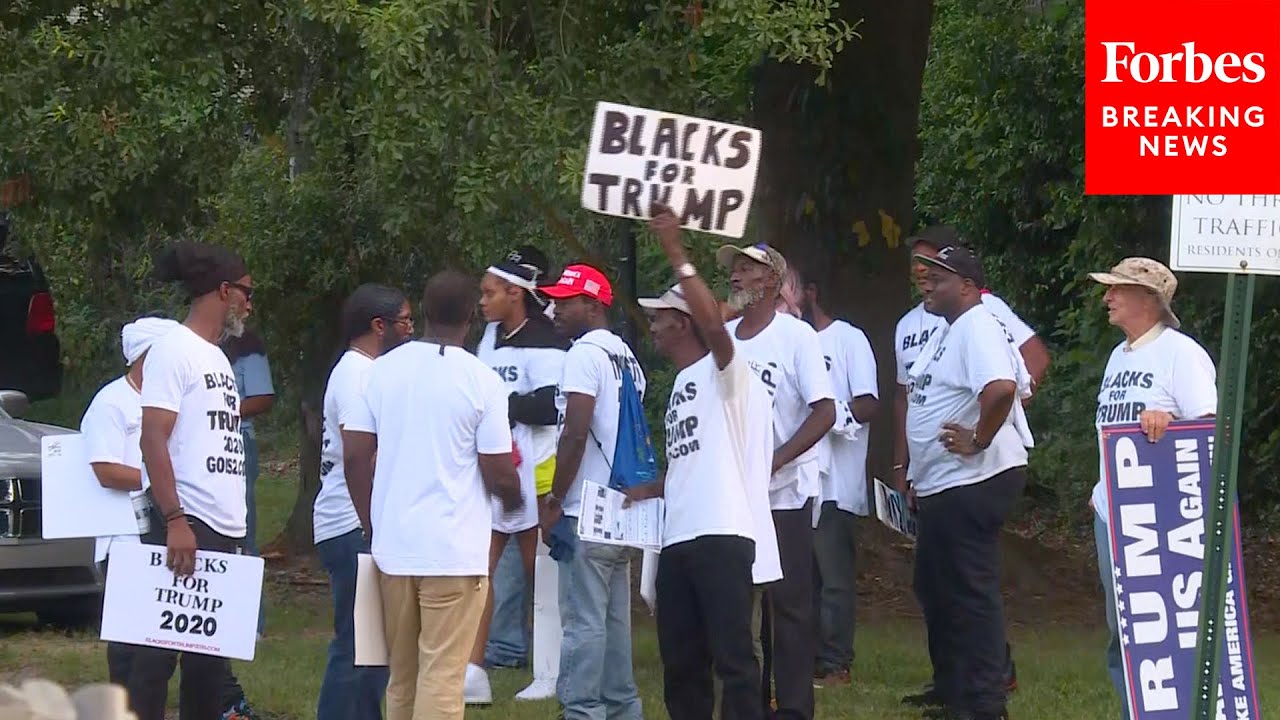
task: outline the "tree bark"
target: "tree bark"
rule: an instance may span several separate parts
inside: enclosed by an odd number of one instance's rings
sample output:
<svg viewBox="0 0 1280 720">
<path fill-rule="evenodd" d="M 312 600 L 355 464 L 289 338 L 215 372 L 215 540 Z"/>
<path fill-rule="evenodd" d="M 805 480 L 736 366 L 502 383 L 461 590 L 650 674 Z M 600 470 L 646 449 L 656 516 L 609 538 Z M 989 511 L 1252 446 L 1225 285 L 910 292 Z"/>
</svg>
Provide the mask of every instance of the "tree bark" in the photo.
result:
<svg viewBox="0 0 1280 720">
<path fill-rule="evenodd" d="M 836 56 L 825 87 L 815 85 L 815 69 L 767 61 L 757 74 L 754 95 L 755 125 L 763 131 L 763 150 L 756 217 L 761 238 L 780 247 L 802 272 L 826 288 L 825 308 L 865 330 L 876 355 L 882 411 L 871 429 L 870 472 L 888 480 L 892 462 L 893 394 L 896 383 L 893 338 L 896 322 L 909 306 L 908 254 L 903 242 L 914 225 L 914 173 L 920 150 L 918 135 L 920 98 L 933 12 L 933 0 L 844 0 L 835 13 L 858 28 L 859 35 Z"/>
</svg>

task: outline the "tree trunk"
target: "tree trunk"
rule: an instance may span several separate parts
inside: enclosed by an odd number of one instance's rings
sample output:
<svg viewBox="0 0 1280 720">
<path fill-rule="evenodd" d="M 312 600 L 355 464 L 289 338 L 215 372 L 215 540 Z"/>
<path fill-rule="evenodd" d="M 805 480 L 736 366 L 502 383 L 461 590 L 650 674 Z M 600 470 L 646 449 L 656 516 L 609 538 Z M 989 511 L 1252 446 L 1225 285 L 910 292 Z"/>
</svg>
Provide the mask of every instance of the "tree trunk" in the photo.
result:
<svg viewBox="0 0 1280 720">
<path fill-rule="evenodd" d="M 861 38 L 853 40 L 836 56 L 826 86 L 816 86 L 814 69 L 769 61 L 760 71 L 755 86 L 755 123 L 764 136 L 757 217 L 762 239 L 778 245 L 801 269 L 827 288 L 826 309 L 846 318 L 867 332 L 877 359 L 882 412 L 871 430 L 870 472 L 888 480 L 892 462 L 893 394 L 895 388 L 894 327 L 909 305 L 908 254 L 902 243 L 914 224 L 914 173 L 920 150 L 918 131 L 920 98 L 933 10 L 932 0 L 844 0 L 835 13 L 858 28 Z"/>
</svg>

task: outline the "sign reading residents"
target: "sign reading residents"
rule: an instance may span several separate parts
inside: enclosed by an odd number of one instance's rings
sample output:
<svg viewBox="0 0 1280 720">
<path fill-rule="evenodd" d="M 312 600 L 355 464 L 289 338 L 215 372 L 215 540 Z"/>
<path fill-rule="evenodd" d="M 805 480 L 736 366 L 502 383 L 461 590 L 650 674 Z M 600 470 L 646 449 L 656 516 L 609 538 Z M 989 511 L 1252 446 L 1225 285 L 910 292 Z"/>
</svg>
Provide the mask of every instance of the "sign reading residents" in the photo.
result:
<svg viewBox="0 0 1280 720">
<path fill-rule="evenodd" d="M 166 567 L 167 547 L 147 544 L 114 544 L 110 556 L 110 571 L 107 575 L 101 630 L 102 640 L 246 660 L 254 659 L 264 563 L 262 558 L 201 550 L 196 553 L 194 573 L 188 577 L 178 577 Z"/>
<path fill-rule="evenodd" d="M 651 203 L 668 204 L 686 229 L 739 238 L 743 236 L 755 186 L 761 148 L 761 132 L 754 128 L 601 101 L 596 107 L 583 185 L 582 204 L 586 209 L 608 215 L 647 220 Z"/>
<path fill-rule="evenodd" d="M 1280 195 L 1175 195 L 1173 199 L 1170 260 L 1171 269 L 1177 271 L 1225 273 L 1229 272 L 1280 275 Z"/>
<path fill-rule="evenodd" d="M 1161 442 L 1150 443 L 1135 424 L 1103 429 L 1102 448 L 1107 485 L 1116 603 L 1130 718 L 1134 720 L 1185 720 L 1190 714 L 1197 678 L 1195 663 L 1200 618 L 1202 577 L 1205 548 L 1205 507 L 1211 502 L 1214 423 L 1202 421 L 1184 421 L 1171 424 Z M 1259 711 L 1237 512 L 1235 516 L 1222 627 L 1222 656 L 1216 717 L 1238 720 L 1257 720 Z"/>
</svg>

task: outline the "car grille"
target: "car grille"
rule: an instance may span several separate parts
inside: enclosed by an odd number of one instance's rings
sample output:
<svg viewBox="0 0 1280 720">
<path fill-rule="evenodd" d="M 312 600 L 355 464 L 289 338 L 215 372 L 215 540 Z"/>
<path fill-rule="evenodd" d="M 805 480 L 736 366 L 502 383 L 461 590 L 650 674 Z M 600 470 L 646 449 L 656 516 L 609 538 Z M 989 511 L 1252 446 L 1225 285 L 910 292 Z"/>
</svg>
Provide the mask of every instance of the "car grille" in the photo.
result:
<svg viewBox="0 0 1280 720">
<path fill-rule="evenodd" d="M 41 485 L 39 479 L 29 478 L 0 478 L 0 538 L 11 539 L 39 539 L 42 535 L 41 528 L 40 495 Z"/>
</svg>

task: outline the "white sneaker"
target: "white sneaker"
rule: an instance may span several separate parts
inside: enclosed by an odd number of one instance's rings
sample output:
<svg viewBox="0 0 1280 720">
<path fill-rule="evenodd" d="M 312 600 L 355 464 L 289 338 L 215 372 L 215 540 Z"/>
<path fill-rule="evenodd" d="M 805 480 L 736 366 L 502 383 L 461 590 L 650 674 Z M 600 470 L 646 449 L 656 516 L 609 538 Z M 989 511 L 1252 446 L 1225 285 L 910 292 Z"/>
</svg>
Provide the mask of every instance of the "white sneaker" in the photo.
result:
<svg viewBox="0 0 1280 720">
<path fill-rule="evenodd" d="M 556 678 L 535 677 L 532 683 L 522 691 L 515 695 L 515 699 L 525 701 L 532 701 L 556 698 Z"/>
<path fill-rule="evenodd" d="M 486 670 L 480 666 L 468 663 L 466 670 L 464 688 L 464 702 L 468 705 L 488 705 L 493 703 L 491 685 Z"/>
</svg>

